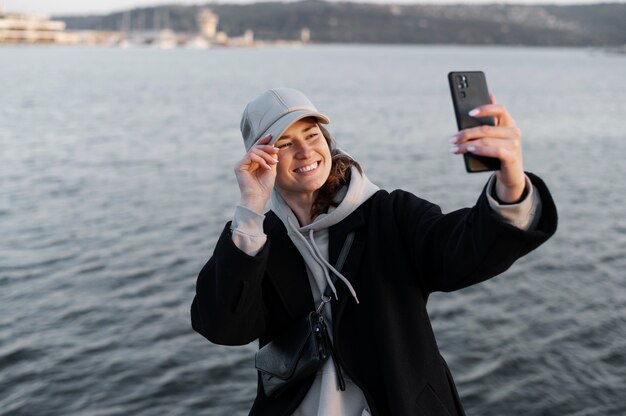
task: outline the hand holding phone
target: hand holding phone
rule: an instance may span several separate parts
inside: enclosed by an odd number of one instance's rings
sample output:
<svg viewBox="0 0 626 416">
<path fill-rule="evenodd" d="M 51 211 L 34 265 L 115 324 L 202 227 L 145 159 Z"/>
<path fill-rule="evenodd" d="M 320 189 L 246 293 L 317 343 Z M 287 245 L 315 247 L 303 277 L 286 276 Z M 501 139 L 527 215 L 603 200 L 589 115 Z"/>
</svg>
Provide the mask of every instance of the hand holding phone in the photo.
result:
<svg viewBox="0 0 626 416">
<path fill-rule="evenodd" d="M 454 153 L 463 153 L 467 172 L 477 172 L 491 170 L 496 170 L 495 192 L 499 200 L 505 203 L 515 203 L 523 196 L 526 185 L 526 181 L 524 172 L 521 142 L 521 132 L 512 116 L 504 105 L 492 102 L 487 90 L 485 78 L 483 72 L 453 72 L 448 75 L 450 83 L 457 121 L 457 125 L 460 131 L 456 136 Z M 472 117 L 468 114 L 470 110 L 476 110 Z"/>
<path fill-rule="evenodd" d="M 482 125 L 495 125 L 494 117 L 473 117 L 468 114 L 471 110 L 482 105 L 491 103 L 484 73 L 480 71 L 461 71 L 457 72 L 449 72 L 448 77 L 457 124 L 458 131 Z M 467 172 L 478 172 L 499 170 L 501 166 L 500 160 L 496 158 L 481 156 L 470 153 L 463 153 L 464 161 Z"/>
</svg>

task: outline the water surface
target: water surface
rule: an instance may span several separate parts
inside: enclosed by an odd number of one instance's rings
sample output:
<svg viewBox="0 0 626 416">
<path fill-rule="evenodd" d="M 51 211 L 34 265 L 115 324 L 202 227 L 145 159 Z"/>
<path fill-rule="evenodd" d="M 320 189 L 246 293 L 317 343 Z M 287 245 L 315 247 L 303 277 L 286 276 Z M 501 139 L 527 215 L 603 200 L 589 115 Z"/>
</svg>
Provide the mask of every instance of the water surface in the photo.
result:
<svg viewBox="0 0 626 416">
<path fill-rule="evenodd" d="M 488 176 L 465 174 L 461 159 L 448 153 L 448 137 L 456 130 L 445 75 L 452 70 L 483 69 L 498 100 L 506 104 L 523 130 L 526 168 L 545 178 L 559 207 L 560 227 L 555 237 L 495 280 L 451 294 L 434 295 L 428 303 L 440 347 L 450 365 L 469 415 L 626 415 L 626 270 L 625 168 L 626 58 L 580 49 L 335 46 L 295 48 L 184 50 L 0 47 L 0 340 L 0 413 L 15 415 L 246 415 L 257 388 L 252 356 L 257 346 L 225 347 L 212 345 L 190 329 L 189 312 L 197 273 L 210 256 L 222 226 L 231 217 L 238 193 L 232 167 L 244 150 L 237 127 L 245 103 L 268 87 L 289 86 L 301 89 L 332 119 L 331 133 L 362 164 L 371 180 L 387 189 L 403 188 L 441 205 L 445 212 L 474 203 Z"/>
</svg>

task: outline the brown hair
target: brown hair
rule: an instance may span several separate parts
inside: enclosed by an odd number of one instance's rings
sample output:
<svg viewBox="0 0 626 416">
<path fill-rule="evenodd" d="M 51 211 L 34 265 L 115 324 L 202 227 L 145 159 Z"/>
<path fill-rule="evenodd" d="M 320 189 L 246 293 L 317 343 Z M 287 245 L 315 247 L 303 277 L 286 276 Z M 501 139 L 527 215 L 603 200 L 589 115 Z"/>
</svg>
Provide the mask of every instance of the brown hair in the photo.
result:
<svg viewBox="0 0 626 416">
<path fill-rule="evenodd" d="M 311 208 L 311 214 L 312 218 L 326 212 L 330 206 L 336 207 L 338 204 L 333 200 L 337 193 L 344 185 L 349 183 L 351 178 L 351 167 L 354 166 L 358 169 L 359 173 L 362 173 L 362 169 L 359 164 L 355 160 L 348 156 L 339 152 L 336 147 L 335 143 L 327 129 L 318 124 L 319 127 L 330 149 L 332 158 L 332 162 L 330 174 L 325 183 L 319 190 L 315 200 Z"/>
</svg>

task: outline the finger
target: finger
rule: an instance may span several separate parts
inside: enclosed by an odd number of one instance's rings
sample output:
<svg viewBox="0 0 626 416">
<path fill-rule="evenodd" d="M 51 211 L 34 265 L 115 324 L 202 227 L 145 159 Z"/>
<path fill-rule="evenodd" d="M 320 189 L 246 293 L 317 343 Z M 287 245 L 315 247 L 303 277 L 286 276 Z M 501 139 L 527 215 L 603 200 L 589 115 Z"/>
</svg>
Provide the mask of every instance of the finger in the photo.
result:
<svg viewBox="0 0 626 416">
<path fill-rule="evenodd" d="M 262 150 L 255 147 L 255 148 L 250 149 L 249 154 L 254 154 L 259 156 L 264 159 L 267 163 L 272 165 L 278 163 L 278 160 L 276 156 L 268 153 Z"/>
<path fill-rule="evenodd" d="M 265 145 L 257 144 L 259 145 L 255 145 L 254 148 L 261 150 L 267 153 L 273 154 L 277 154 L 279 150 L 278 148 L 273 146 L 274 145 Z"/>
<path fill-rule="evenodd" d="M 260 168 L 268 169 L 269 164 L 264 158 L 257 154 L 253 153 L 248 153 L 236 166 L 236 170 L 241 171 L 246 171 L 253 172 Z"/>
<path fill-rule="evenodd" d="M 521 153 L 520 150 L 519 142 L 512 140 L 504 140 L 501 138 L 482 138 L 480 139 L 472 140 L 462 144 L 453 147 L 449 150 L 453 153 L 456 153 L 457 150 L 461 150 L 461 152 L 467 151 L 470 147 L 475 148 L 481 147 L 482 148 L 501 148 L 508 151 L 513 155 Z M 470 149 L 469 152 L 473 152 Z"/>
<path fill-rule="evenodd" d="M 461 144 L 473 140 L 489 137 L 503 139 L 511 139 L 519 141 L 521 138 L 521 132 L 516 126 L 506 127 L 484 125 L 466 129 L 460 131 L 454 135 L 449 141 L 453 144 Z"/>
<path fill-rule="evenodd" d="M 471 153 L 476 155 L 496 158 L 502 160 L 508 160 L 513 157 L 513 153 L 508 149 L 498 146 L 492 146 L 476 145 L 473 144 L 469 145 L 465 145 L 457 146 L 451 149 L 451 152 L 455 154 L 460 154 Z"/>
<path fill-rule="evenodd" d="M 258 168 L 261 168 L 267 170 L 271 170 L 270 164 L 262 157 L 256 154 L 250 153 L 249 158 L 251 163 L 242 165 L 243 169 L 252 172 Z"/>
<path fill-rule="evenodd" d="M 516 165 L 517 162 L 521 162 L 521 154 L 514 149 L 501 146 L 490 146 L 486 144 L 482 145 L 477 145 L 470 143 L 471 144 L 458 146 L 450 150 L 453 154 L 459 154 L 470 153 L 476 155 L 500 159 L 503 165 Z"/>
<path fill-rule="evenodd" d="M 468 113 L 472 117 L 494 117 L 496 120 L 496 126 L 509 125 L 515 125 L 515 121 L 510 115 L 507 109 L 504 105 L 493 103 L 495 104 L 488 104 L 474 108 Z"/>
<path fill-rule="evenodd" d="M 497 102 L 494 94 L 489 94 L 490 98 L 491 105 L 492 104 L 497 104 Z"/>
<path fill-rule="evenodd" d="M 476 107 L 470 111 L 469 110 L 469 115 L 473 117 L 496 116 L 500 116 L 507 112 L 505 105 L 492 103 L 493 104 L 487 104 L 480 106 Z"/>
</svg>

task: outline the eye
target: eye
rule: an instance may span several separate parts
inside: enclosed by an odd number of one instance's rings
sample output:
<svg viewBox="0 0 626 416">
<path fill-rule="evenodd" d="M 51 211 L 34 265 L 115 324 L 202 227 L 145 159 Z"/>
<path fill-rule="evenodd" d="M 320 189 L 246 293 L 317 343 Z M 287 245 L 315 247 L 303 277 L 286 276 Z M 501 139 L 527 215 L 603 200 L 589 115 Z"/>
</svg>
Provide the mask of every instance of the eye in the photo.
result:
<svg viewBox="0 0 626 416">
<path fill-rule="evenodd" d="M 318 133 L 313 133 L 309 135 L 308 134 L 307 139 L 311 139 L 315 138 L 320 134 Z"/>
<path fill-rule="evenodd" d="M 287 148 L 285 147 L 291 146 L 291 143 L 290 142 L 284 143 L 285 142 L 281 143 L 282 144 L 276 146 L 279 150 L 282 149 Z"/>
</svg>

